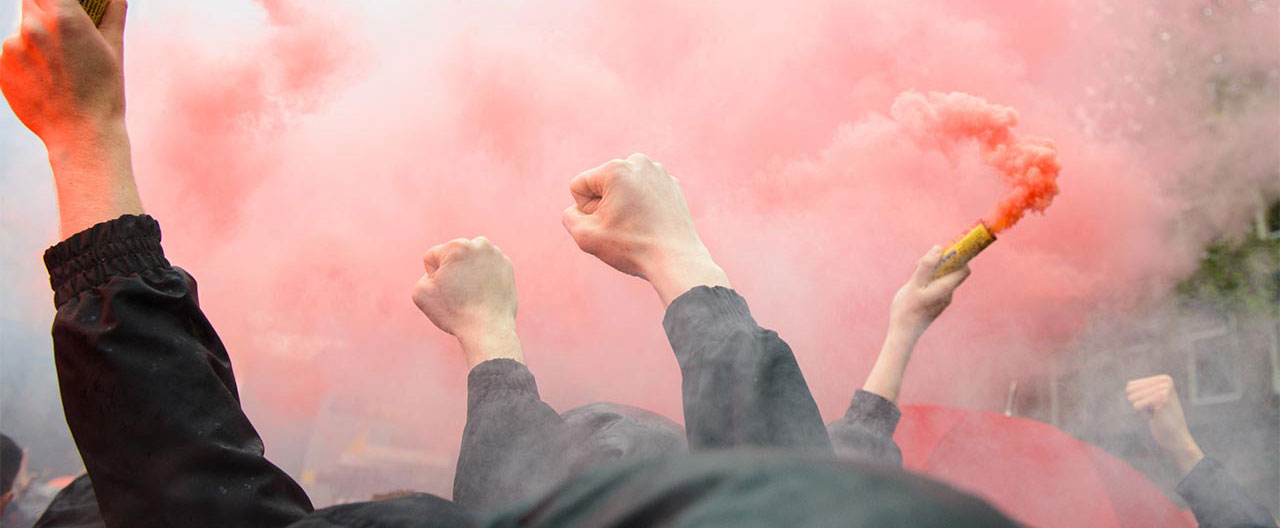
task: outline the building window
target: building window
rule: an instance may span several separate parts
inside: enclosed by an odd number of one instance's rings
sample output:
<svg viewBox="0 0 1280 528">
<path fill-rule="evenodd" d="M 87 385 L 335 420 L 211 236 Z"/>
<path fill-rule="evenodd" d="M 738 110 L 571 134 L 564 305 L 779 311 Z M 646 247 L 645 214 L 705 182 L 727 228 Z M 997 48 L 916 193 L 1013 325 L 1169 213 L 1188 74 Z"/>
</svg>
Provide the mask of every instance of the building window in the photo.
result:
<svg viewBox="0 0 1280 528">
<path fill-rule="evenodd" d="M 1239 400 L 1243 392 L 1242 376 L 1239 359 L 1239 347 L 1233 320 L 1228 320 L 1227 324 L 1193 333 L 1188 336 L 1189 356 L 1188 366 L 1191 400 L 1193 404 L 1202 405 L 1229 402 Z"/>
</svg>

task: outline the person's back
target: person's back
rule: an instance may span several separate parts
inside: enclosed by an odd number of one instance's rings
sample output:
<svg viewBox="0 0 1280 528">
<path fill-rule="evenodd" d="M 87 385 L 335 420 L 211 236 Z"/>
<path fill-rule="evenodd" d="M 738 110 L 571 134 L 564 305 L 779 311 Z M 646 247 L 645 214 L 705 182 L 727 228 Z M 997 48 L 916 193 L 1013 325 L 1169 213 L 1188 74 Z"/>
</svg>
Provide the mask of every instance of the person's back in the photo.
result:
<svg viewBox="0 0 1280 528">
<path fill-rule="evenodd" d="M 571 481 L 540 501 L 511 510 L 485 525 L 493 528 L 574 526 L 579 527 L 632 526 L 694 527 L 819 527 L 878 528 L 943 526 L 997 528 L 1018 525 L 984 502 L 933 480 L 881 466 L 834 460 L 830 455 L 782 450 L 734 450 L 671 456 L 648 461 L 617 464 Z"/>
</svg>

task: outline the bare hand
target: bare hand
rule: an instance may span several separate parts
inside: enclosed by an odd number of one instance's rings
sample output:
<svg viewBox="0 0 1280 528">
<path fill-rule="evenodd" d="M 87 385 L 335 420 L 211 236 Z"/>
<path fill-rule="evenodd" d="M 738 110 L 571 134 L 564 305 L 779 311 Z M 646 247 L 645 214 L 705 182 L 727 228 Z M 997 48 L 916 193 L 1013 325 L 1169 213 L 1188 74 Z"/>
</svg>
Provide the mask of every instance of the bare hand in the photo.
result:
<svg viewBox="0 0 1280 528">
<path fill-rule="evenodd" d="M 971 275 L 967 266 L 933 281 L 932 274 L 941 257 L 942 249 L 936 246 L 919 260 L 912 278 L 898 290 L 891 304 L 890 313 L 891 331 L 901 331 L 912 340 L 918 339 L 952 302 L 954 291 Z"/>
<path fill-rule="evenodd" d="M 413 300 L 418 307 L 438 328 L 458 338 L 472 367 L 490 358 L 505 357 L 523 361 L 514 326 L 518 303 L 512 264 L 499 248 L 482 236 L 472 240 L 458 239 L 431 248 L 424 257 L 425 273 L 413 289 Z"/>
<path fill-rule="evenodd" d="M 1191 435 L 1172 378 L 1167 375 L 1158 375 L 1129 381 L 1126 386 L 1127 399 L 1135 410 L 1147 418 L 1152 435 L 1156 442 L 1172 457 L 1184 476 L 1205 456 Z"/>
<path fill-rule="evenodd" d="M 575 203 L 564 211 L 562 222 L 580 248 L 621 272 L 641 277 L 652 283 L 665 304 L 697 285 L 728 285 L 728 281 L 698 236 L 684 195 L 677 180 L 666 173 L 665 169 L 642 154 L 634 154 L 625 160 L 614 160 L 578 175 L 569 184 Z"/>
<path fill-rule="evenodd" d="M 96 27 L 76 0 L 24 0 L 20 30 L 4 41 L 0 62 L 0 87 L 18 119 L 49 145 L 66 141 L 81 141 L 96 137 L 103 129 L 123 121 L 125 106 L 123 74 L 123 37 L 127 5 L 124 0 L 114 0 L 108 5 L 100 27 Z"/>
</svg>

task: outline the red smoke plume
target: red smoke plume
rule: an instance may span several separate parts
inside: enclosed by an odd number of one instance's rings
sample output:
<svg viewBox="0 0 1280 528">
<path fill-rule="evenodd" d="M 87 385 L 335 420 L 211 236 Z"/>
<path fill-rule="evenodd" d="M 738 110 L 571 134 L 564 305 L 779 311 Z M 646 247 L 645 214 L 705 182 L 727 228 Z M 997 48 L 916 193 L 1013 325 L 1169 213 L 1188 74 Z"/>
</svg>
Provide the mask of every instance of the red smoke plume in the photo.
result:
<svg viewBox="0 0 1280 528">
<path fill-rule="evenodd" d="M 983 221 L 993 233 L 999 233 L 1013 226 L 1029 211 L 1043 213 L 1059 192 L 1057 181 L 1060 169 L 1054 144 L 1048 139 L 1016 136 L 1010 129 L 1018 124 L 1018 115 L 1012 108 L 991 104 L 981 98 L 962 93 L 927 93 L 906 92 L 897 97 L 890 114 L 919 145 L 939 149 L 948 154 L 962 141 L 978 142 L 982 161 L 999 171 L 1011 188 L 1009 194 L 1001 200 L 995 212 Z"/>
</svg>

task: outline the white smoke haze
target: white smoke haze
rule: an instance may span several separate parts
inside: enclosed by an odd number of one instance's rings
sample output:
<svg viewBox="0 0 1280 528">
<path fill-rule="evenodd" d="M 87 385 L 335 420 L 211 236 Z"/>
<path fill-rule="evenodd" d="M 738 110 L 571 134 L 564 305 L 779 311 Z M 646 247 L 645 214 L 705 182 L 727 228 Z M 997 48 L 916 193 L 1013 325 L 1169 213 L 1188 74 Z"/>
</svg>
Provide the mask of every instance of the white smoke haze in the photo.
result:
<svg viewBox="0 0 1280 528">
<path fill-rule="evenodd" d="M 972 264 L 975 273 L 918 348 L 902 401 L 1002 410 L 1010 380 L 1043 380 L 1053 363 L 1075 369 L 1076 338 L 1099 318 L 1143 321 L 1194 268 L 1207 242 L 1245 230 L 1260 203 L 1280 196 L 1280 58 L 1276 2 L 925 1 L 703 2 L 469 2 L 228 0 L 220 2 L 133 2 L 127 70 L 137 174 L 147 209 L 163 223 L 168 257 L 200 279 L 201 300 L 231 352 L 248 412 L 266 438 L 268 453 L 324 501 L 342 494 L 319 489 L 337 457 L 370 452 L 358 443 L 419 450 L 432 460 L 454 457 L 463 422 L 465 367 L 453 341 L 434 329 L 407 299 L 426 248 L 454 237 L 485 234 L 513 258 L 521 299 L 519 329 L 544 398 L 559 410 L 603 399 L 633 404 L 680 420 L 679 375 L 660 326 L 661 307 L 648 287 L 581 254 L 559 224 L 570 177 L 611 158 L 643 151 L 669 168 L 684 184 L 702 236 L 763 325 L 777 330 L 794 348 L 825 417 L 837 417 L 869 370 L 887 321 L 887 302 L 928 246 L 945 242 L 990 210 L 1006 189 L 971 146 L 950 157 L 912 145 L 888 115 L 893 99 L 904 91 L 962 91 L 1019 111 L 1018 133 L 1053 139 L 1061 155 L 1061 194 L 1043 216 L 1030 215 Z M 5 112 L 0 127 L 5 302 L 0 425 L 31 445 L 40 435 L 60 434 L 47 329 L 53 312 L 38 253 L 56 240 L 54 198 L 39 143 Z M 389 475 L 384 488 L 418 487 L 448 496 L 448 467 L 431 483 Z M 39 460 L 61 469 L 75 464 L 64 452 Z M 1093 346 L 1088 361 L 1109 357 L 1106 347 Z M 1098 394 L 1122 394 L 1106 379 Z"/>
</svg>

